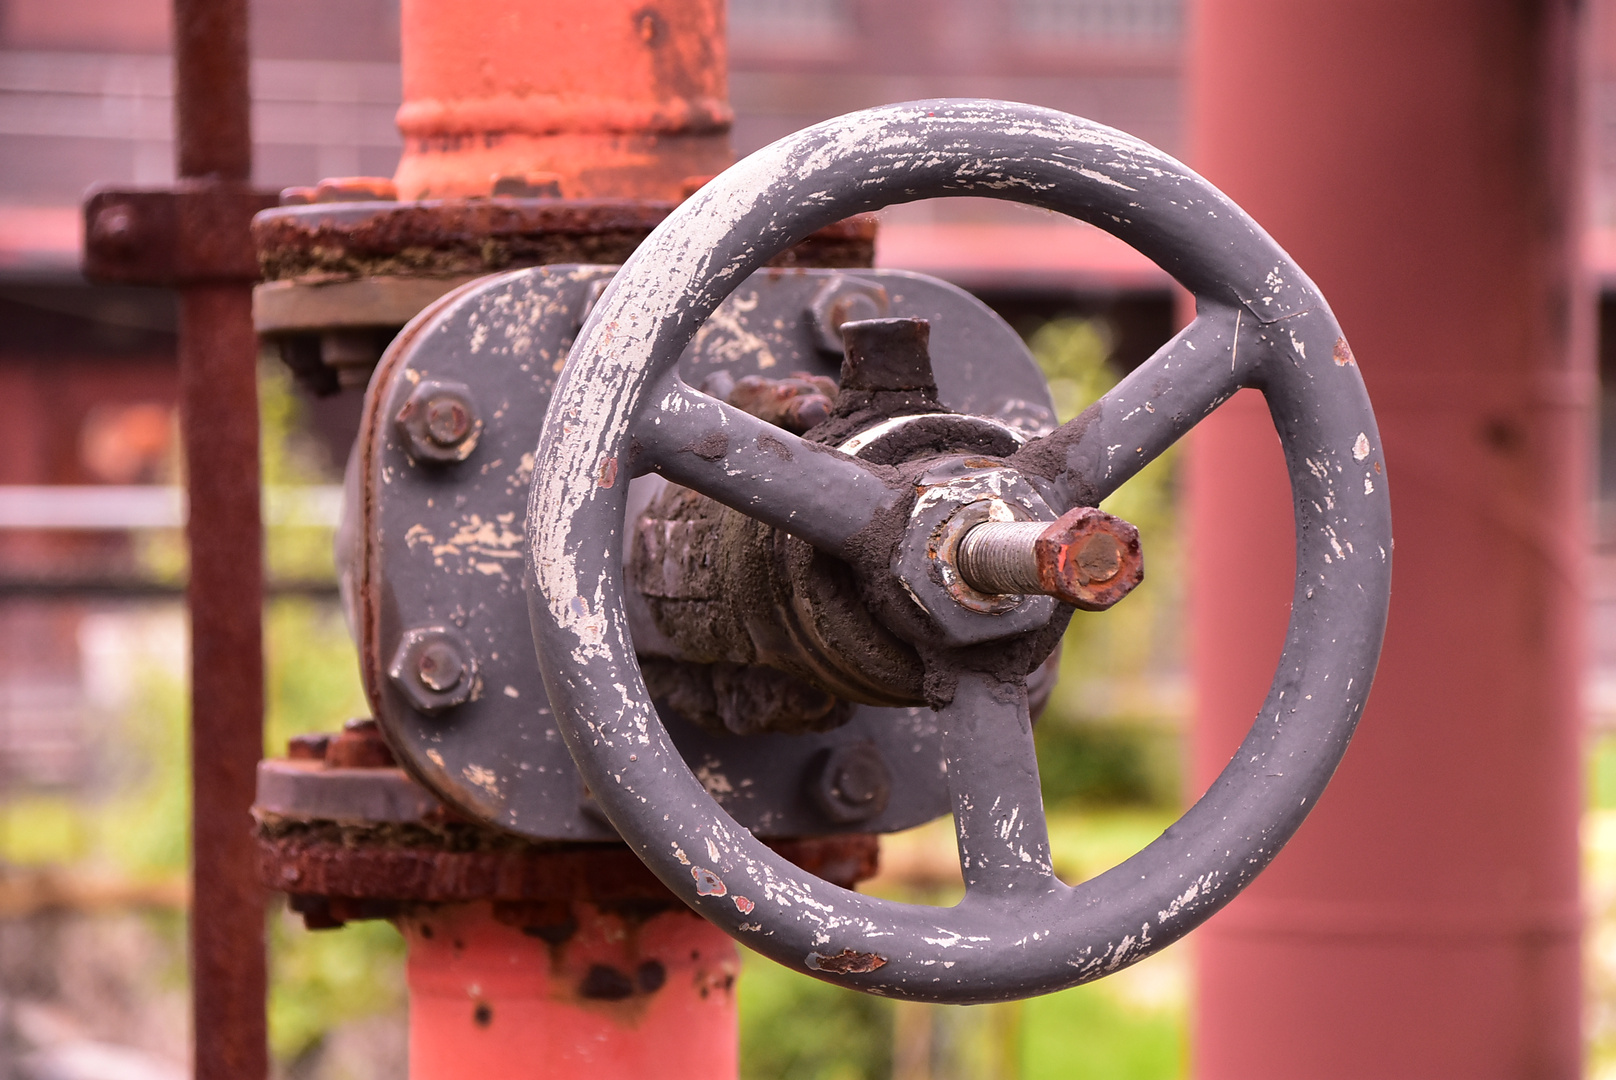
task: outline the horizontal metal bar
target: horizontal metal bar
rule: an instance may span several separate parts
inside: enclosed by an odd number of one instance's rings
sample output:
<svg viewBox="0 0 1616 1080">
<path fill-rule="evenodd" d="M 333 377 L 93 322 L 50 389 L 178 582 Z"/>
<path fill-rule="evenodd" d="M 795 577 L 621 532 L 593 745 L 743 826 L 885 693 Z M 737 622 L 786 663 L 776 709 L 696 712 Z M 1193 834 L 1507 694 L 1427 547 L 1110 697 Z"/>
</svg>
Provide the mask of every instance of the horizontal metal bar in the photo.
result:
<svg viewBox="0 0 1616 1080">
<path fill-rule="evenodd" d="M 130 576 L 44 575 L 35 577 L 23 576 L 0 576 L 0 599 L 34 598 L 53 599 L 111 599 L 115 600 L 182 599 L 187 589 L 184 581 L 160 581 Z M 307 597 L 317 599 L 335 599 L 339 594 L 339 585 L 334 579 L 266 581 L 265 592 L 272 597 Z"/>
<path fill-rule="evenodd" d="M 188 518 L 184 490 L 176 486 L 140 485 L 34 485 L 0 486 L 0 529 L 26 529 L 90 531 L 127 531 L 184 527 Z M 266 487 L 264 494 L 264 520 L 267 525 L 335 528 L 341 519 L 343 491 L 340 485 Z"/>
</svg>

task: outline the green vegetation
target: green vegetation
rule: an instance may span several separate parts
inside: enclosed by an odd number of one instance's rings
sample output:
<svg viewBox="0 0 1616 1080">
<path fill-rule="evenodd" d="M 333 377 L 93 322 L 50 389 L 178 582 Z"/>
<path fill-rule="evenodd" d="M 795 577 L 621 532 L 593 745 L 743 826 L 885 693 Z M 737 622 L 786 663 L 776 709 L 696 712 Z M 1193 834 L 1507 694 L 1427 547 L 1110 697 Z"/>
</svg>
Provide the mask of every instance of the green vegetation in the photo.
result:
<svg viewBox="0 0 1616 1080">
<path fill-rule="evenodd" d="M 1177 452 L 1170 449 L 1105 502 L 1104 508 L 1138 527 L 1146 557 L 1146 581 L 1116 607 L 1103 613 L 1076 613 L 1062 644 L 1061 678 L 1036 730 L 1045 801 L 1052 807 L 1115 806 L 1178 806 L 1182 786 L 1179 731 L 1183 708 L 1171 676 L 1178 666 L 1181 598 L 1174 479 Z M 1105 326 L 1093 319 L 1063 318 L 1047 321 L 1027 341 L 1048 379 L 1061 422 L 1070 419 L 1118 382 L 1107 362 L 1110 348 Z"/>
<path fill-rule="evenodd" d="M 741 1030 L 741 1072 L 744 1080 L 884 1080 L 892 1074 L 893 1009 L 888 1001 L 824 983 L 789 970 L 743 949 L 743 973 L 736 983 Z"/>
<path fill-rule="evenodd" d="M 1184 1076 L 1187 1069 L 1187 1039 L 1183 1000 L 1172 999 L 1157 1003 L 1133 1003 L 1104 981 L 1021 1003 L 1023 1036 L 1021 1080 L 1163 1080 Z"/>
<path fill-rule="evenodd" d="M 0 861 L 14 866 L 71 867 L 90 873 L 113 873 L 134 881 L 172 882 L 184 876 L 188 862 L 189 768 L 188 720 L 183 679 L 154 656 L 136 661 L 131 694 L 111 736 L 118 750 L 107 757 L 115 770 L 92 802 L 62 794 L 36 794 L 0 802 Z M 283 1067 L 312 1056 L 335 1026 L 372 1015 L 401 1013 L 404 1007 L 403 941 L 388 923 L 362 922 L 334 932 L 311 933 L 278 906 L 269 919 L 272 979 L 269 1016 L 272 1050 Z M 290 735 L 339 728 L 347 718 L 369 714 L 359 685 L 357 654 L 335 605 L 303 598 L 271 601 L 266 610 L 266 752 L 281 754 Z M 329 483 L 334 481 L 303 427 L 288 377 L 278 363 L 264 366 L 261 384 L 265 484 Z M 277 526 L 266 531 L 266 564 L 272 576 L 305 580 L 333 577 L 330 529 Z M 144 536 L 139 554 L 146 572 L 178 580 L 184 569 L 183 538 L 177 532 Z M 155 912 L 147 918 L 174 958 L 167 983 L 184 979 L 184 926 L 178 917 Z"/>
<path fill-rule="evenodd" d="M 1604 732 L 1590 740 L 1586 758 L 1587 803 L 1590 808 L 1605 810 L 1616 809 L 1616 733 Z"/>
</svg>

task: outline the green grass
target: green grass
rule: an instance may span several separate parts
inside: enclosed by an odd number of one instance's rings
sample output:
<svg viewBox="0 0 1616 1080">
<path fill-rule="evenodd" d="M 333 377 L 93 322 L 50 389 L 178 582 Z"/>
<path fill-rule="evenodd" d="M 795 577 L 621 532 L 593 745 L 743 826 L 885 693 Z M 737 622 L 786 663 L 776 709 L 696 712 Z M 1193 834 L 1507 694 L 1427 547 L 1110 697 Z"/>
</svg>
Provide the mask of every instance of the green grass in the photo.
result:
<svg viewBox="0 0 1616 1080">
<path fill-rule="evenodd" d="M 1616 734 L 1601 734 L 1592 740 L 1588 748 L 1586 759 L 1587 777 L 1587 803 L 1590 809 L 1616 809 Z"/>
<path fill-rule="evenodd" d="M 1055 994 L 1022 1002 L 1021 1080 L 1175 1080 L 1185 1075 L 1187 1059 L 1186 1019 L 1181 1001 L 1152 1006 L 1130 1003 L 1104 981 Z"/>
<path fill-rule="evenodd" d="M 970 1007 L 897 1004 L 828 985 L 748 953 L 738 986 L 742 1034 L 742 1077 L 746 1080 L 875 1080 L 892 1076 L 907 1080 L 1038 1080 L 1055 1077 L 1094 1080 L 1180 1080 L 1185 1074 L 1187 1017 L 1184 955 L 1178 949 L 1096 983 L 1021 1003 Z M 1054 810 L 1048 819 L 1057 870 L 1067 881 L 1082 881 L 1124 860 L 1156 838 L 1175 816 L 1170 807 Z M 929 893 L 887 878 L 877 895 L 910 903 L 950 903 L 959 895 L 948 886 Z M 951 849 L 950 831 L 935 822 L 892 843 Z"/>
<path fill-rule="evenodd" d="M 789 970 L 743 949 L 743 973 L 737 983 L 741 1036 L 741 1075 L 744 1080 L 882 1080 L 891 1075 L 892 1057 L 893 1008 L 891 1002 L 824 983 Z"/>
</svg>

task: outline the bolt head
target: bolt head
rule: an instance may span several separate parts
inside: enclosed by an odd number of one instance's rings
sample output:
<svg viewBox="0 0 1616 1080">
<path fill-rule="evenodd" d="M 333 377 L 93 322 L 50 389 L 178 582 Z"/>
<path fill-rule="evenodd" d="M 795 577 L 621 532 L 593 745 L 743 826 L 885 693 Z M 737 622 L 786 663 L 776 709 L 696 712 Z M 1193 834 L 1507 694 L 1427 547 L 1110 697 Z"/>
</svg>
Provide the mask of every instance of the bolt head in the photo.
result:
<svg viewBox="0 0 1616 1080">
<path fill-rule="evenodd" d="M 818 348 L 828 353 L 840 355 L 845 349 L 841 329 L 843 323 L 883 318 L 890 312 L 890 302 L 886 289 L 878 283 L 838 274 L 824 284 L 810 303 L 808 311 L 813 339 Z"/>
<path fill-rule="evenodd" d="M 456 397 L 448 395 L 437 395 L 428 400 L 425 407 L 426 415 L 425 429 L 429 438 L 440 447 L 451 448 L 460 445 L 469 436 L 472 426 L 472 418 L 464 403 Z"/>
<path fill-rule="evenodd" d="M 459 651 L 446 641 L 433 641 L 422 648 L 417 659 L 417 677 L 432 691 L 438 693 L 448 692 L 465 677 L 465 662 Z"/>
<path fill-rule="evenodd" d="M 451 627 L 434 626 L 408 630 L 402 637 L 387 671 L 392 685 L 416 710 L 430 715 L 455 707 L 472 699 L 477 685 L 477 666 L 475 657 L 463 635 Z"/>
<path fill-rule="evenodd" d="M 476 447 L 483 426 L 468 386 L 456 380 L 421 379 L 414 387 L 395 417 L 395 426 L 411 457 L 419 463 L 448 464 L 466 460 Z"/>
<path fill-rule="evenodd" d="M 1118 602 L 1143 580 L 1143 561 L 1137 528 L 1122 519 L 1091 507 L 1078 507 L 1051 523 L 1034 544 L 1034 558 L 1041 583 L 1048 594 L 1083 610 L 1102 611 Z"/>
<path fill-rule="evenodd" d="M 876 745 L 869 741 L 859 741 L 831 748 L 822 754 L 810 769 L 808 791 L 810 799 L 828 820 L 837 824 L 854 824 L 875 818 L 885 810 L 890 799 L 892 782 L 891 773 Z"/>
</svg>

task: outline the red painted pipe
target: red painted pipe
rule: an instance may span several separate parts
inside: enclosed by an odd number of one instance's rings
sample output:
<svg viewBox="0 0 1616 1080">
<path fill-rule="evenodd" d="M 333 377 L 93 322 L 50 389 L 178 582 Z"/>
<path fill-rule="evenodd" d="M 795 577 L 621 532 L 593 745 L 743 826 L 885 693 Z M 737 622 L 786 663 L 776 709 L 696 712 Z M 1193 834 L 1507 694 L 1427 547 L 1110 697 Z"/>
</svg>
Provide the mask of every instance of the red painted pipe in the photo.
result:
<svg viewBox="0 0 1616 1080">
<path fill-rule="evenodd" d="M 1353 344 L 1382 424 L 1397 540 L 1392 611 L 1379 675 L 1355 744 L 1317 811 L 1269 871 L 1198 936 L 1194 1067 L 1203 1080 L 1578 1077 L 1581 1057 L 1578 934 L 1579 711 L 1590 430 L 1592 297 L 1578 270 L 1582 16 L 1572 0 L 1202 0 L 1192 9 L 1191 127 L 1194 165 L 1249 210 L 1321 285 Z M 1194 436 L 1189 467 L 1193 661 L 1199 696 L 1192 754 L 1200 784 L 1215 775 L 1250 722 L 1278 658 L 1291 582 L 1293 529 L 1278 446 L 1260 400 L 1235 400 Z"/>
<path fill-rule="evenodd" d="M 404 199 L 487 196 L 499 181 L 553 183 L 555 193 L 570 198 L 682 199 L 687 178 L 722 172 L 731 162 L 724 0 L 590 0 L 586 3 L 551 0 L 483 0 L 475 5 L 438 0 L 403 0 L 401 9 L 403 101 L 396 120 L 406 145 L 394 180 Z"/>
<path fill-rule="evenodd" d="M 404 100 L 397 121 L 406 144 L 395 179 L 402 199 L 487 196 L 492 190 L 598 199 L 681 199 L 689 178 L 719 172 L 731 162 L 723 0 L 673 0 L 648 6 L 640 0 L 495 0 L 471 5 L 443 0 L 404 0 L 400 15 Z M 410 1076 L 416 1080 L 527 1080 L 538 1077 L 642 1078 L 724 1080 L 738 1074 L 738 1029 L 733 986 L 739 962 L 732 941 L 669 897 L 674 908 L 647 916 L 603 902 L 543 905 L 546 911 L 485 902 L 425 906 L 397 923 L 409 943 Z"/>
<path fill-rule="evenodd" d="M 682 906 L 645 915 L 624 904 L 614 911 L 593 904 L 499 905 L 483 902 L 429 906 L 398 921 L 409 948 L 410 1035 L 409 1074 L 414 1080 L 534 1080 L 545 1077 L 632 1078 L 639 1080 L 713 1080 L 737 1075 L 735 983 L 738 961 L 735 944 L 722 932 Z"/>
</svg>

